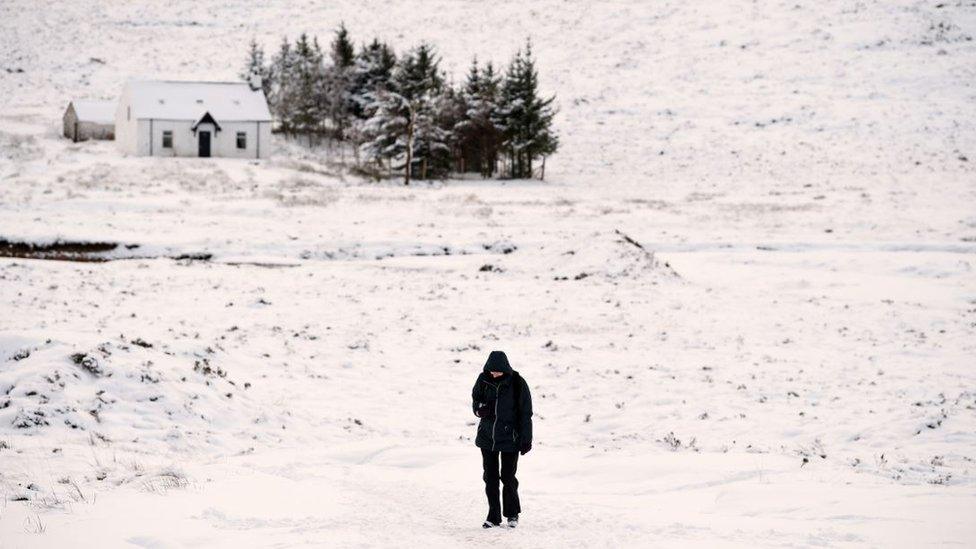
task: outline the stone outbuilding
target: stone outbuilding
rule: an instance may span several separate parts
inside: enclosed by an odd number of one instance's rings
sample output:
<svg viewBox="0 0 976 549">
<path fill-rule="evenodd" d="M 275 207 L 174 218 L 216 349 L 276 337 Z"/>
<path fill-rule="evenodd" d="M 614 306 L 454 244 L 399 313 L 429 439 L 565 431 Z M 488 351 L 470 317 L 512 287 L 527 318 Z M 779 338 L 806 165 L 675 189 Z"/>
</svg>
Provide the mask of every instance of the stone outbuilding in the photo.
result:
<svg viewBox="0 0 976 549">
<path fill-rule="evenodd" d="M 88 100 L 73 100 L 69 104 L 63 116 L 63 135 L 75 142 L 84 141 L 92 139 L 99 140 L 114 140 L 115 126 L 116 101 Z"/>
</svg>

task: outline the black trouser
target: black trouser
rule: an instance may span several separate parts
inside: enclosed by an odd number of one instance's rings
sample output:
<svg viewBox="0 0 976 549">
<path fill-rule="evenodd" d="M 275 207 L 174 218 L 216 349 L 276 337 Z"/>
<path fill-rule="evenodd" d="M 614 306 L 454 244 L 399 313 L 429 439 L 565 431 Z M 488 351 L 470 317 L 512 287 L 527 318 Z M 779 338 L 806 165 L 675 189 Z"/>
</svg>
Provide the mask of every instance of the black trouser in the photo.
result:
<svg viewBox="0 0 976 549">
<path fill-rule="evenodd" d="M 517 490 L 518 482 L 515 476 L 519 452 L 503 452 L 481 449 L 483 458 L 483 464 L 485 488 L 489 506 L 487 521 L 496 524 L 500 524 L 502 514 L 499 499 L 499 479 L 503 483 L 502 498 L 504 509 L 504 516 L 508 518 L 517 517 L 520 512 L 520 504 Z M 499 474 L 499 455 L 501 455 L 501 468 Z"/>
</svg>

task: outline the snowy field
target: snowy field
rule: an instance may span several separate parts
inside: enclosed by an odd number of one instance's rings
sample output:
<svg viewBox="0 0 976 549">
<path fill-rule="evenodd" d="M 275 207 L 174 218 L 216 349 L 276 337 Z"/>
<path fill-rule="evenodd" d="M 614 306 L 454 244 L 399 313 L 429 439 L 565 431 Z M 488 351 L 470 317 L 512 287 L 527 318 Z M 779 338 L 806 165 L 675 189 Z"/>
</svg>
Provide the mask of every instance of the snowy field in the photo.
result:
<svg viewBox="0 0 976 549">
<path fill-rule="evenodd" d="M 0 258 L 0 547 L 674 547 L 973 546 L 976 533 L 976 10 L 975 2 L 577 2 L 347 1 L 274 3 L 258 8 L 245 1 L 143 3 L 6 1 L 0 5 L 0 241 L 45 244 L 61 241 L 119 244 L 92 262 Z M 114 98 L 129 76 L 234 79 L 252 35 L 269 47 L 304 30 L 326 39 L 342 19 L 358 42 L 377 35 L 402 48 L 430 39 L 458 79 L 473 54 L 504 63 L 528 34 L 534 38 L 543 89 L 558 94 L 561 151 L 547 162 L 547 181 L 445 181 L 405 187 L 359 180 L 329 154 L 279 141 L 271 161 L 123 158 L 111 143 L 71 143 L 59 137 L 62 111 L 71 97 Z M 524 513 L 518 530 L 481 530 L 485 506 L 469 391 L 489 351 L 502 348 L 533 388 L 535 447 L 518 465 Z"/>
</svg>

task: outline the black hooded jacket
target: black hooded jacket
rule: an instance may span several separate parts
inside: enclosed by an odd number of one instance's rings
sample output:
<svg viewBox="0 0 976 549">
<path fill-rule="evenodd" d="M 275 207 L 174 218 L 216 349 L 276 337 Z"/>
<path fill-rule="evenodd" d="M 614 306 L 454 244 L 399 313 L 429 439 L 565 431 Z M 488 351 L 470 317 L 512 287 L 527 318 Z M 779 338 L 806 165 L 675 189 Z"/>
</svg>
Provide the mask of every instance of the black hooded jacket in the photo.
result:
<svg viewBox="0 0 976 549">
<path fill-rule="evenodd" d="M 530 391 L 527 384 L 519 374 L 512 369 L 504 352 L 492 351 L 472 390 L 473 410 L 476 416 L 479 409 L 486 409 L 488 413 L 482 417 L 479 423 L 475 444 L 484 449 L 507 452 L 518 451 L 532 442 L 532 407 Z M 498 371 L 504 374 L 501 378 L 495 379 L 487 372 Z"/>
</svg>

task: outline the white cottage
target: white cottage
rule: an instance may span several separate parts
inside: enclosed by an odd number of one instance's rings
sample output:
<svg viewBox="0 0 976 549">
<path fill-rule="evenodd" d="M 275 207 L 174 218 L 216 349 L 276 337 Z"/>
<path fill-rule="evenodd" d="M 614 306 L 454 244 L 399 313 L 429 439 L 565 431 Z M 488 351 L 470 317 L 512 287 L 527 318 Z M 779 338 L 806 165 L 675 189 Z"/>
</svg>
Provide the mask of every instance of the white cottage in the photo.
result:
<svg viewBox="0 0 976 549">
<path fill-rule="evenodd" d="M 117 144 L 126 153 L 141 156 L 156 156 L 269 158 L 271 149 L 271 118 L 266 99 L 261 89 L 253 89 L 249 84 L 241 82 L 145 81 L 130 81 L 124 88 L 115 113 L 115 131 Z"/>
<path fill-rule="evenodd" d="M 75 142 L 92 139 L 105 140 L 113 140 L 115 120 L 115 113 L 117 105 L 114 101 L 84 100 L 73 100 L 69 104 L 63 116 L 63 135 Z"/>
</svg>

